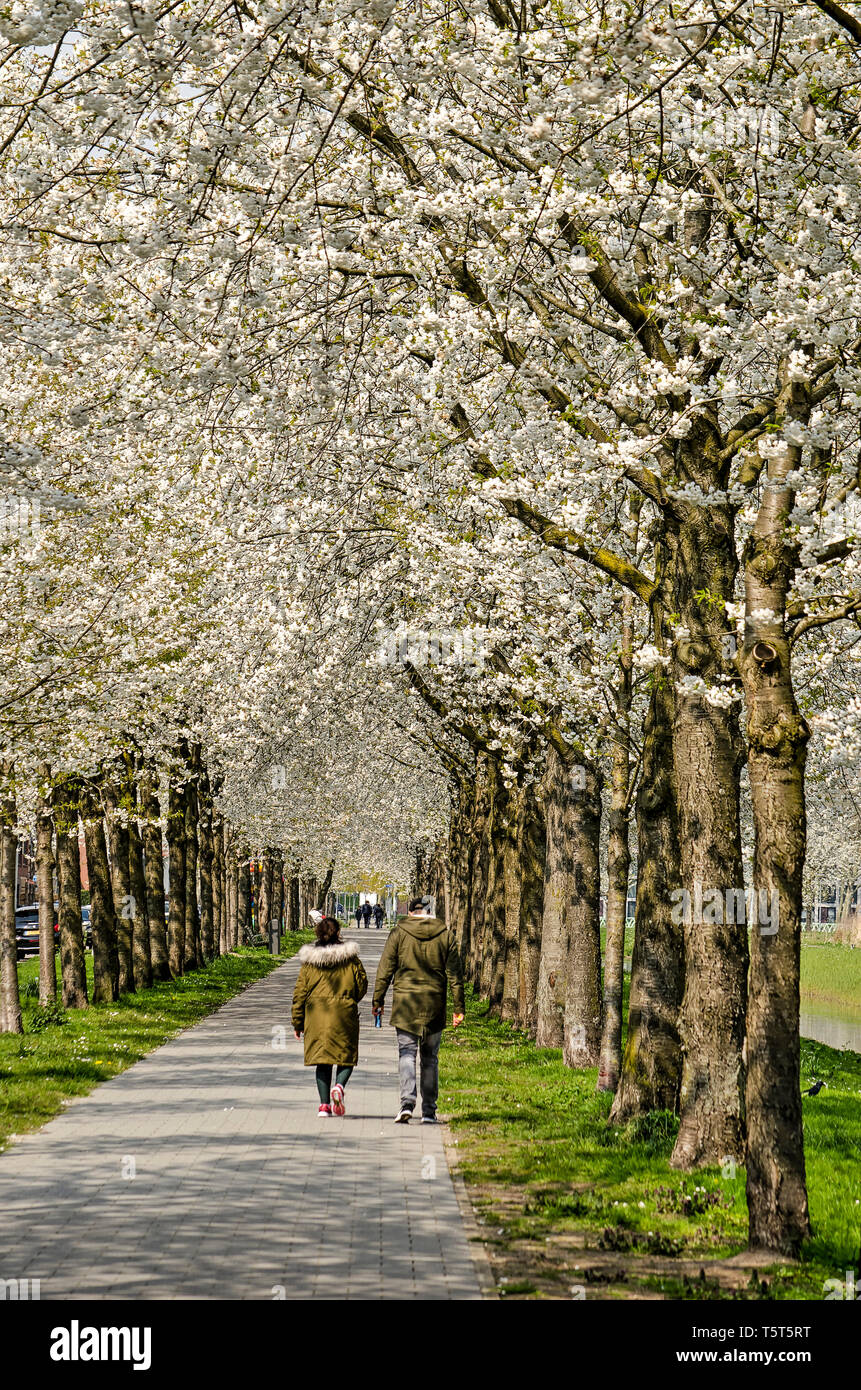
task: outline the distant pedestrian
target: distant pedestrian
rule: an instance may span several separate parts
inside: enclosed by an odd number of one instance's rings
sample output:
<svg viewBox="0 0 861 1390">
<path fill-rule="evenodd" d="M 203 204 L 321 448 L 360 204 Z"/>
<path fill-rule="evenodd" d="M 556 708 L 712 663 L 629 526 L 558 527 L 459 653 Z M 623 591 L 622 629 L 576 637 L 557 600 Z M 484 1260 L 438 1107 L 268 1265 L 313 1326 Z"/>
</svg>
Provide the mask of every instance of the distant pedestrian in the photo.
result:
<svg viewBox="0 0 861 1390">
<path fill-rule="evenodd" d="M 324 917 L 315 925 L 316 943 L 303 945 L 299 953 L 301 966 L 293 994 L 292 1017 L 295 1037 L 299 1039 L 304 1032 L 304 1065 L 316 1067 L 316 1079 L 320 1102 L 318 1112 L 319 1117 L 341 1116 L 345 1114 L 344 1089 L 358 1061 L 359 1027 L 358 1003 L 369 989 L 357 942 L 341 940 L 339 924 L 334 918 Z"/>
<path fill-rule="evenodd" d="M 358 930 L 362 926 L 363 910 L 362 905 L 358 905 L 355 911 L 356 925 Z"/>
<path fill-rule="evenodd" d="M 378 903 L 373 908 L 373 912 L 376 928 L 380 929 L 383 925 L 385 914 L 384 908 Z"/>
<path fill-rule="evenodd" d="M 369 928 L 372 911 L 371 905 L 367 900 L 362 906 L 362 914 L 365 928 Z"/>
<path fill-rule="evenodd" d="M 377 972 L 373 998 L 373 1013 L 381 1016 L 386 993 L 390 983 L 394 983 L 391 1023 L 395 1027 L 398 1041 L 400 1104 L 395 1123 L 409 1123 L 417 1102 L 416 1061 L 420 1054 L 420 1085 L 422 1105 L 422 1123 L 436 1123 L 439 1082 L 438 1054 L 446 1019 L 447 984 L 451 985 L 454 1007 L 452 1023 L 456 1029 L 464 1020 L 464 992 L 460 959 L 455 938 L 442 921 L 431 915 L 429 897 L 412 899 L 407 917 L 400 920 L 387 938 Z"/>
</svg>

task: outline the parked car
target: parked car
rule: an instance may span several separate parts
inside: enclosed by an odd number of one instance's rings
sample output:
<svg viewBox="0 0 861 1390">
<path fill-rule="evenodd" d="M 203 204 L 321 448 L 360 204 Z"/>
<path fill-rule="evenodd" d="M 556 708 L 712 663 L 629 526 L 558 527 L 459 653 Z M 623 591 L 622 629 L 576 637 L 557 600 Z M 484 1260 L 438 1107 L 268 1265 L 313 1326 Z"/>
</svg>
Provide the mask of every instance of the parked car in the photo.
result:
<svg viewBox="0 0 861 1390">
<path fill-rule="evenodd" d="M 90 905 L 84 905 L 81 910 L 82 926 L 85 949 L 92 950 L 92 944 L 91 910 Z M 59 950 L 59 923 L 55 909 L 54 935 L 55 947 Z"/>
<path fill-rule="evenodd" d="M 39 912 L 38 905 L 32 905 L 17 908 L 15 913 L 17 952 L 17 959 L 26 959 L 39 954 Z"/>
</svg>

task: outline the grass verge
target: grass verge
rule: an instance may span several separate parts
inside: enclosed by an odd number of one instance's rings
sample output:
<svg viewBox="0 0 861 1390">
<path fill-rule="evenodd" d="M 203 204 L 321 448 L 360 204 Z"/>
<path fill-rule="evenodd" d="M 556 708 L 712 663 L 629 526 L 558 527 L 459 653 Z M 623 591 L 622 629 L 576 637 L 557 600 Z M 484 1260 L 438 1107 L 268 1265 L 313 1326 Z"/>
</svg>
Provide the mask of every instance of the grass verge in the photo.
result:
<svg viewBox="0 0 861 1390">
<path fill-rule="evenodd" d="M 597 1070 L 571 1071 L 563 1065 L 559 1050 L 539 1049 L 522 1034 L 488 1016 L 486 1003 L 470 996 L 465 1028 L 446 1032 L 442 1062 L 443 1107 L 450 1116 L 461 1168 L 500 1292 L 514 1298 L 823 1298 L 825 1278 L 840 1277 L 858 1261 L 861 1208 L 859 1194 L 861 1056 L 804 1040 L 802 1047 L 804 1085 L 815 1075 L 828 1083 L 818 1096 L 804 1099 L 808 1185 L 814 1235 L 798 1265 L 774 1263 L 762 1267 L 729 1257 L 744 1250 L 748 1231 L 743 1169 L 732 1165 L 682 1175 L 668 1165 L 679 1121 L 668 1112 L 655 1113 L 618 1130 L 607 1123 L 612 1097 L 595 1092 Z"/>
<path fill-rule="evenodd" d="M 853 1017 L 861 1018 L 861 950 L 837 943 L 825 942 L 819 944 L 801 944 L 801 985 L 802 1001 L 835 1007 Z"/>
<path fill-rule="evenodd" d="M 218 958 L 205 968 L 110 1003 L 93 1005 L 84 1010 L 64 1010 L 56 1005 L 42 1009 L 38 1003 L 38 959 L 19 964 L 24 1034 L 0 1034 L 0 1150 L 16 1134 L 39 1127 L 58 1113 L 67 1099 L 84 1095 L 207 1015 L 294 954 L 314 934 L 302 932 L 285 938 L 282 956 L 273 957 L 263 948 L 247 948 Z M 92 987 L 92 956 L 87 954 L 88 986 Z"/>
</svg>

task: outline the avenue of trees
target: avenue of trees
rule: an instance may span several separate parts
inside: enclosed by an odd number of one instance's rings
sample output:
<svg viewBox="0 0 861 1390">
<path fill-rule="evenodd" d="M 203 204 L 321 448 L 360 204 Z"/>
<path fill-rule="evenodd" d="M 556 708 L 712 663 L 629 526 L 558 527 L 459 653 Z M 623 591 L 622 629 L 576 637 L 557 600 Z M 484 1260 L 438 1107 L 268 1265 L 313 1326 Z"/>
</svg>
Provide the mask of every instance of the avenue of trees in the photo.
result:
<svg viewBox="0 0 861 1390">
<path fill-rule="evenodd" d="M 751 1244 L 792 1255 L 809 1234 L 799 1075 L 799 958 L 808 832 L 823 863 L 857 864 L 861 692 L 858 685 L 861 350 L 861 20 L 831 1 L 780 4 L 478 1 L 43 3 L 0 10 L 0 295 L 2 526 L 2 1028 L 20 1028 L 14 964 L 14 855 L 24 828 L 38 839 L 41 902 L 57 860 L 64 998 L 84 1004 L 77 847 L 83 825 L 92 889 L 97 999 L 181 973 L 241 940 L 251 860 L 262 860 L 265 912 L 296 924 L 326 884 L 370 868 L 436 893 L 458 935 L 468 975 L 493 1009 L 613 1092 L 612 1124 L 658 1109 L 679 1113 L 676 1167 L 745 1163 Z M 622 1013 L 627 897 L 637 883 L 628 1020 Z M 163 918 L 162 834 L 170 857 L 170 913 Z"/>
</svg>

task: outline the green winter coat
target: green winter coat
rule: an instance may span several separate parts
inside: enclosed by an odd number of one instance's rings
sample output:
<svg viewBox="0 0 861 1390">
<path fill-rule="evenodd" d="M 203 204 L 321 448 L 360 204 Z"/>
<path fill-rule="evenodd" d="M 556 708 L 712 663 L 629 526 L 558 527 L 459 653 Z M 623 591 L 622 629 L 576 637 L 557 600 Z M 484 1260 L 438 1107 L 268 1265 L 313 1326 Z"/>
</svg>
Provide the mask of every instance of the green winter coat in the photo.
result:
<svg viewBox="0 0 861 1390">
<path fill-rule="evenodd" d="M 304 1033 L 304 1064 L 308 1066 L 322 1064 L 354 1066 L 358 1063 L 359 1024 L 358 1003 L 367 992 L 368 979 L 360 959 L 358 943 L 348 941 L 329 945 L 307 944 L 299 951 L 300 969 L 293 995 L 292 1020 L 295 1031 Z"/>
<path fill-rule="evenodd" d="M 423 1038 L 444 1028 L 446 1023 L 447 983 L 451 986 L 455 1013 L 464 1012 L 464 993 L 460 957 L 454 936 L 438 918 L 402 917 L 389 935 L 377 970 L 373 1000 L 374 1009 L 382 1008 L 388 985 L 394 981 L 391 1023 L 394 1027 Z"/>
</svg>

